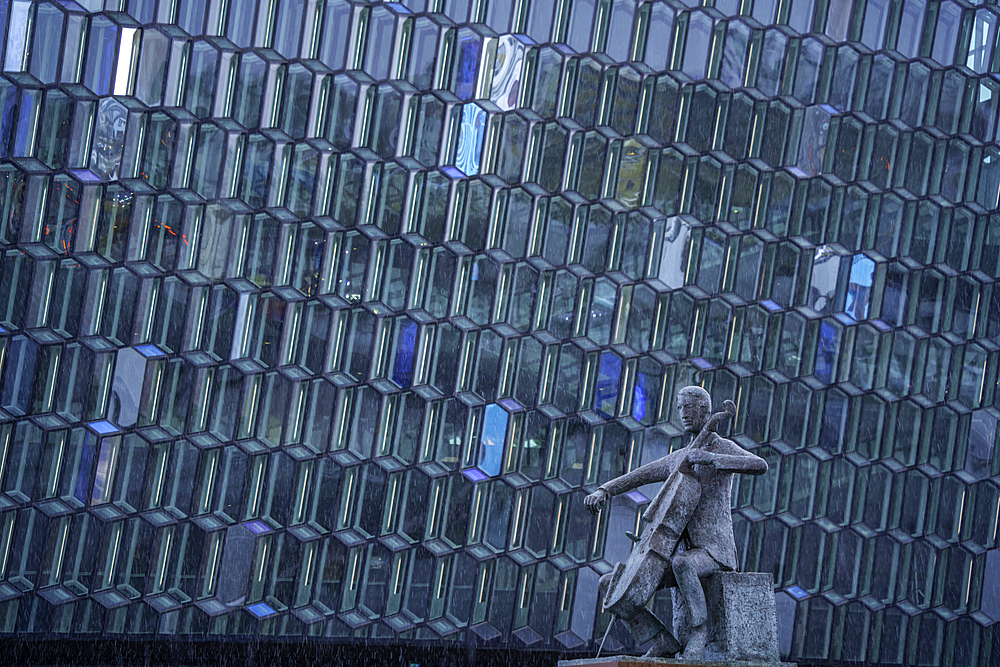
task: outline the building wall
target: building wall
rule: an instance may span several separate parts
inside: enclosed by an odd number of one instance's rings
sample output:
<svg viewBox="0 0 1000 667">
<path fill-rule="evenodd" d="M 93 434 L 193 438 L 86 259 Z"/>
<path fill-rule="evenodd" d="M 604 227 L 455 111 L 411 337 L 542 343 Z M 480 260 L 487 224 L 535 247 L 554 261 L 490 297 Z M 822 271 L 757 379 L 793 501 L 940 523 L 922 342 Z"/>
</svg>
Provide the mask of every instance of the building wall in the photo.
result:
<svg viewBox="0 0 1000 667">
<path fill-rule="evenodd" d="M 997 664 L 998 576 L 1000 289 L 997 8 L 948 1 L 715 0 L 714 7 L 628 0 L 418 0 L 372 4 L 342 0 L 0 0 L 0 410 L 0 632 L 25 636 L 237 639 L 252 635 L 319 641 L 387 640 L 593 651 L 610 621 L 597 604 L 597 579 L 626 555 L 650 488 L 621 496 L 594 519 L 581 502 L 596 485 L 684 444 L 672 407 L 677 388 L 696 382 L 740 407 L 727 435 L 769 461 L 768 475 L 735 483 L 734 520 L 742 568 L 774 573 L 783 655 L 809 663 Z M 627 634 L 612 630 L 609 646 L 631 650 Z"/>
</svg>

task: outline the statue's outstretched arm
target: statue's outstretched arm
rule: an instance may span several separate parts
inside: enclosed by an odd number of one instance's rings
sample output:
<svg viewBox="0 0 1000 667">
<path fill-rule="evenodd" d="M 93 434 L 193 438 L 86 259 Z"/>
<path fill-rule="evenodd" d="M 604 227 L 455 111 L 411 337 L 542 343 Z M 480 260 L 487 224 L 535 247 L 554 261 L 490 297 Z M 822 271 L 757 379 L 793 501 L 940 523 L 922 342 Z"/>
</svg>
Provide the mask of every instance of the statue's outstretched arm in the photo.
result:
<svg viewBox="0 0 1000 667">
<path fill-rule="evenodd" d="M 689 458 L 690 463 L 704 463 L 712 465 L 717 471 L 722 472 L 756 475 L 760 475 L 768 472 L 768 463 L 762 458 L 745 450 L 731 441 L 723 441 L 722 451 L 693 453 Z"/>
<path fill-rule="evenodd" d="M 624 493 L 646 484 L 665 481 L 673 471 L 677 457 L 675 452 L 646 464 L 626 474 L 602 484 L 600 488 L 605 490 L 610 497 Z"/>
<path fill-rule="evenodd" d="M 718 471 L 744 474 L 759 475 L 766 473 L 768 470 L 768 465 L 765 460 L 755 455 L 749 454 L 743 456 L 735 455 L 716 455 L 715 460 L 715 466 Z"/>
<path fill-rule="evenodd" d="M 633 471 L 602 484 L 596 491 L 585 498 L 584 502 L 588 510 L 594 514 L 598 513 L 609 498 L 646 484 L 665 481 L 676 468 L 683 453 L 678 451 L 644 465 Z"/>
</svg>

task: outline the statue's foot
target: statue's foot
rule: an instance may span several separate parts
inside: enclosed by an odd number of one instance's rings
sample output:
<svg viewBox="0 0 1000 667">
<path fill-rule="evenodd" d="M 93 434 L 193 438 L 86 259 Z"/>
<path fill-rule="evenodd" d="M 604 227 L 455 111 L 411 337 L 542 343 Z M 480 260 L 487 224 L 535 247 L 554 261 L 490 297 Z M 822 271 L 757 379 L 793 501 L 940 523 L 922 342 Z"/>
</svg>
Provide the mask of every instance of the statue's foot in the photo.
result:
<svg viewBox="0 0 1000 667">
<path fill-rule="evenodd" d="M 707 629 L 705 623 L 692 629 L 690 633 L 682 655 L 678 658 L 685 660 L 697 660 L 702 658 L 707 644 Z"/>
<path fill-rule="evenodd" d="M 674 636 L 670 633 L 666 631 L 661 631 L 654 639 L 652 645 L 649 649 L 643 656 L 649 658 L 670 658 L 675 656 L 680 651 L 681 646 Z"/>
</svg>

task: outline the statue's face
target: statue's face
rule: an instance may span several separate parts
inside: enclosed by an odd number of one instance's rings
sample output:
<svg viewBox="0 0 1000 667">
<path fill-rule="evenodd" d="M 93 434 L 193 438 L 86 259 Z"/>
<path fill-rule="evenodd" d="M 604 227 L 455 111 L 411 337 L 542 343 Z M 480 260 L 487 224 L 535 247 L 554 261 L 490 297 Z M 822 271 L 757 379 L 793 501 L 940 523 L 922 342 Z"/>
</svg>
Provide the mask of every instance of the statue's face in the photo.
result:
<svg viewBox="0 0 1000 667">
<path fill-rule="evenodd" d="M 694 396 L 686 394 L 679 394 L 677 400 L 677 410 L 682 424 L 686 431 L 697 434 L 701 431 L 707 419 L 708 407 L 705 403 Z"/>
</svg>

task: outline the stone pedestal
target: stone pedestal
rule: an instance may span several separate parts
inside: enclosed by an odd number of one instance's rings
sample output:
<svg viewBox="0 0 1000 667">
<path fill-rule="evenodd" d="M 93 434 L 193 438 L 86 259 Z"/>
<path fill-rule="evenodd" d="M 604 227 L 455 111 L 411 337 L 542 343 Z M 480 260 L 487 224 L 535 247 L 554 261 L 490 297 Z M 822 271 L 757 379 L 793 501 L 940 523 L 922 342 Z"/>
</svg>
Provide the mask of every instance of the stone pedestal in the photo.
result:
<svg viewBox="0 0 1000 667">
<path fill-rule="evenodd" d="M 708 607 L 709 642 L 704 654 L 705 660 L 728 663 L 745 662 L 776 664 L 780 661 L 772 575 L 763 573 L 718 572 L 705 579 L 704 585 Z M 689 632 L 685 604 L 677 589 L 672 589 L 674 633 L 683 645 Z"/>
<path fill-rule="evenodd" d="M 794 667 L 794 663 L 780 663 L 772 575 L 761 573 L 718 572 L 703 580 L 709 612 L 709 641 L 702 660 L 654 659 L 630 656 L 621 656 L 559 661 L 559 667 L 649 667 L 660 665 L 673 665 L 689 667 Z M 672 589 L 674 633 L 682 644 L 686 642 L 689 631 L 686 606 L 677 589 Z"/>
</svg>

